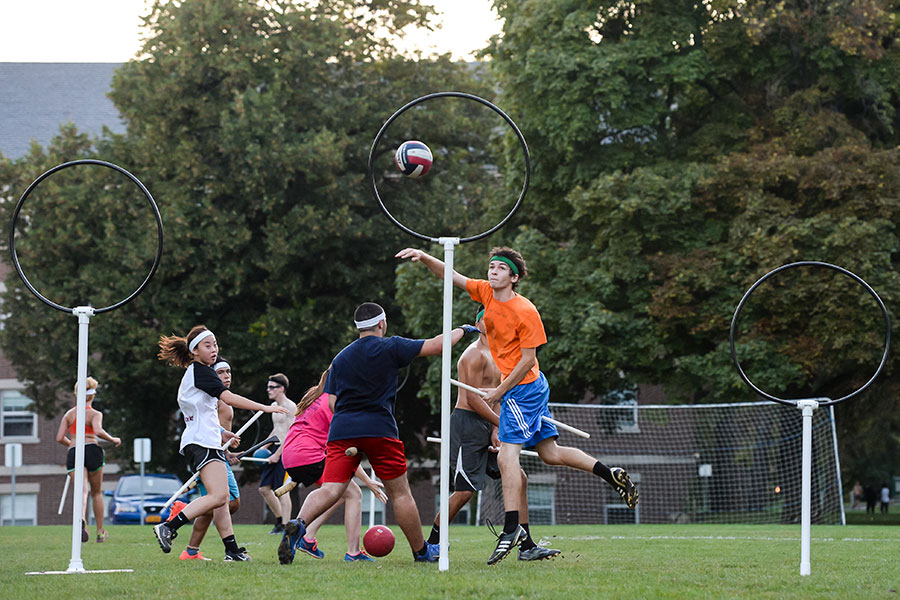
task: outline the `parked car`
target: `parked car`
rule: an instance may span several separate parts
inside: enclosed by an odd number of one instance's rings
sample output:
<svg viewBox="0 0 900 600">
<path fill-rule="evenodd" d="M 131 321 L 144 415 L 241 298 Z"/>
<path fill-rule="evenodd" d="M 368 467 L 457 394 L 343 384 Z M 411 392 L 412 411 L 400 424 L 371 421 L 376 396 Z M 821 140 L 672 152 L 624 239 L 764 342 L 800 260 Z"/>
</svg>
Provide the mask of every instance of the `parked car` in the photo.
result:
<svg viewBox="0 0 900 600">
<path fill-rule="evenodd" d="M 171 507 L 162 510 L 164 503 L 184 484 L 176 475 L 168 474 L 145 474 L 143 484 L 144 523 L 154 524 L 164 521 L 168 518 Z M 140 524 L 141 488 L 141 475 L 127 475 L 120 478 L 115 490 L 106 492 L 111 498 L 108 511 L 110 521 L 114 524 Z M 189 494 L 185 493 L 177 498 L 183 502 L 189 502 Z"/>
</svg>

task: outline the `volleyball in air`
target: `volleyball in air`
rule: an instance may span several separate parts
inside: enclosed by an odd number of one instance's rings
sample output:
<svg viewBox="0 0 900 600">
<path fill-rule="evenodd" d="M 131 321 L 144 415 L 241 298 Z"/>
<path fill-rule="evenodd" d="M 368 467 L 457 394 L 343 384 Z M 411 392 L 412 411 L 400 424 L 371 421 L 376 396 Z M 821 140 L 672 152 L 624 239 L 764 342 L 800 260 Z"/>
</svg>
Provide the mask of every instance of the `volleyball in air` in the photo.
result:
<svg viewBox="0 0 900 600">
<path fill-rule="evenodd" d="M 433 163 L 433 156 L 428 146 L 419 141 L 409 140 L 400 145 L 395 154 L 395 161 L 398 168 L 405 176 L 412 178 L 417 178 L 427 174 Z"/>
</svg>

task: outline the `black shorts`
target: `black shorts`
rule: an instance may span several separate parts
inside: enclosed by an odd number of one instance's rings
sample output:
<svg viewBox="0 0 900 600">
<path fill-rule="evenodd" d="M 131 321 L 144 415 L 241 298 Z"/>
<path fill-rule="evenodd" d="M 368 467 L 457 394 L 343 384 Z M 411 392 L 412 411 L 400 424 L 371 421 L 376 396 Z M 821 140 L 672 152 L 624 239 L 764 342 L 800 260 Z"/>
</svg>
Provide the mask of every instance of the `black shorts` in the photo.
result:
<svg viewBox="0 0 900 600">
<path fill-rule="evenodd" d="M 105 452 L 96 444 L 84 444 L 84 467 L 89 472 L 94 472 L 100 470 L 105 464 Z M 73 472 L 75 468 L 75 457 L 76 447 L 70 447 L 67 453 L 66 467 L 68 472 Z"/>
<path fill-rule="evenodd" d="M 268 463 L 264 464 L 261 474 L 259 487 L 263 487 L 268 486 L 274 489 L 282 486 L 285 478 L 285 470 L 282 461 L 280 460 L 276 463 Z"/>
<path fill-rule="evenodd" d="M 294 467 L 287 468 L 286 471 L 293 481 L 308 488 L 320 482 L 324 471 L 325 459 L 315 463 Z"/>
<path fill-rule="evenodd" d="M 487 477 L 499 479 L 500 475 L 497 463 L 497 454 L 490 451 L 492 424 L 473 411 L 457 408 L 450 415 L 450 457 L 451 467 L 455 469 L 454 488 L 458 491 L 474 491 L 483 489 Z"/>
<path fill-rule="evenodd" d="M 219 449 L 205 447 L 195 444 L 187 444 L 182 451 L 187 462 L 189 470 L 193 473 L 198 472 L 204 466 L 210 462 L 214 461 L 218 461 L 227 465 L 228 463 L 223 450 Z"/>
</svg>

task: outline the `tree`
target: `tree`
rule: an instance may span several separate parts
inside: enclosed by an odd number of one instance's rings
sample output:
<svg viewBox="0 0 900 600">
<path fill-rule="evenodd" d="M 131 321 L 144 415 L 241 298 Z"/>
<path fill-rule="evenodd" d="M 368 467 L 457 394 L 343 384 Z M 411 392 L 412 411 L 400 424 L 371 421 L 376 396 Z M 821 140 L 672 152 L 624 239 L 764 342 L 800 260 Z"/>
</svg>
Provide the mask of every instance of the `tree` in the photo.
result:
<svg viewBox="0 0 900 600">
<path fill-rule="evenodd" d="M 127 134 L 93 141 L 66 129 L 45 152 L 37 149 L 21 160 L 0 164 L 9 185 L 1 208 L 8 216 L 17 193 L 42 170 L 71 158 L 93 156 L 125 166 L 145 183 L 160 205 L 167 243 L 161 268 L 147 290 L 127 308 L 97 317 L 91 322 L 91 372 L 102 382 L 110 429 L 152 438 L 165 449 L 176 433 L 174 392 L 180 375 L 155 359 L 159 335 L 184 332 L 202 322 L 218 333 L 222 354 L 233 362 L 237 392 L 261 401 L 264 377 L 278 370 L 290 375 L 295 397 L 316 380 L 333 355 L 356 336 L 350 318 L 361 300 L 384 304 L 395 332 L 403 332 L 403 318 L 393 299 L 394 254 L 402 245 L 402 235 L 382 217 L 364 179 L 369 145 L 384 120 L 399 106 L 417 96 L 440 89 L 464 89 L 486 94 L 487 83 L 478 81 L 479 70 L 441 58 L 416 61 L 396 54 L 387 37 L 409 23 L 422 23 L 429 10 L 414 1 L 379 0 L 362 5 L 345 1 L 298 3 L 200 0 L 188 3 L 156 3 L 147 21 L 151 29 L 141 59 L 127 63 L 116 73 L 111 96 L 128 124 Z M 74 190 L 47 189 L 46 196 L 60 208 L 82 196 L 95 211 L 88 237 L 75 209 L 55 213 L 52 227 L 22 230 L 23 247 L 40 260 L 34 272 L 56 264 L 45 283 L 70 291 L 109 287 L 111 296 L 129 285 L 117 264 L 124 240 L 128 255 L 147 256 L 147 241 L 135 232 L 140 222 L 114 193 L 99 197 L 89 193 L 105 181 L 71 182 Z M 58 406 L 57 391 L 70 389 L 75 369 L 74 322 L 39 305 L 12 276 L 3 300 L 8 317 L 1 341 L 42 413 L 53 413 Z M 413 404 L 417 387 L 409 385 L 399 403 L 401 425 L 417 431 L 428 415 Z M 434 141 L 452 148 L 471 139 L 454 131 L 454 123 L 468 116 L 451 114 Z M 108 252 L 96 264 L 68 255 L 89 237 Z M 94 265 L 89 269 L 64 266 L 71 262 Z"/>
</svg>

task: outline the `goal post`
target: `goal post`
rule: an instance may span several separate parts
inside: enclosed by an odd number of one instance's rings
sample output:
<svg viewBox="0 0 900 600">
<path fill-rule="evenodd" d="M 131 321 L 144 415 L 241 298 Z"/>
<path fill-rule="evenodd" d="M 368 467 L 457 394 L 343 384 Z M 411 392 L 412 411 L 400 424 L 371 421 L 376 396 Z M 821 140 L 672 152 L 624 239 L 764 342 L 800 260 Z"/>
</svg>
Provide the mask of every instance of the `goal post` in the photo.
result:
<svg viewBox="0 0 900 600">
<path fill-rule="evenodd" d="M 529 478 L 530 523 L 534 524 L 641 523 L 679 523 L 800 524 L 801 511 L 802 416 L 796 408 L 764 401 L 744 403 L 677 405 L 611 405 L 550 403 L 554 417 L 592 434 L 588 440 L 561 431 L 559 444 L 578 447 L 607 465 L 625 467 L 641 493 L 637 511 L 628 509 L 614 490 L 598 477 L 568 468 L 546 466 L 537 458 L 522 457 L 521 463 Z M 833 408 L 814 412 L 813 425 L 811 516 L 813 524 L 843 524 L 843 509 Z M 478 500 L 479 521 L 503 522 L 502 492 L 499 482 L 490 481 Z"/>
</svg>

